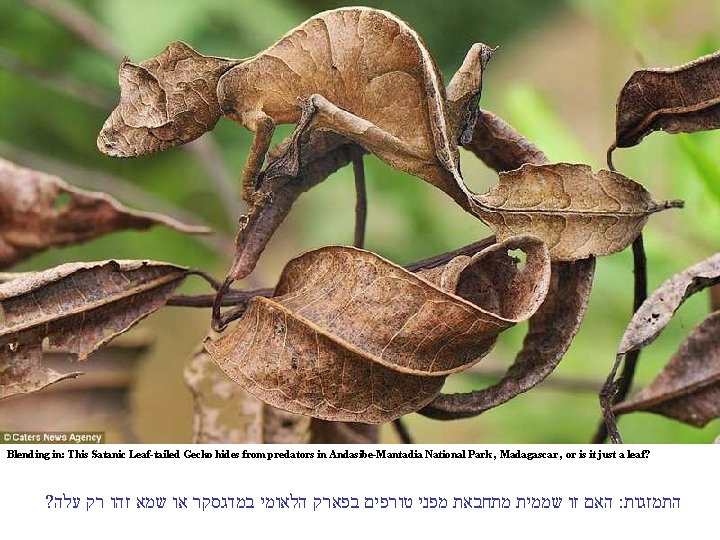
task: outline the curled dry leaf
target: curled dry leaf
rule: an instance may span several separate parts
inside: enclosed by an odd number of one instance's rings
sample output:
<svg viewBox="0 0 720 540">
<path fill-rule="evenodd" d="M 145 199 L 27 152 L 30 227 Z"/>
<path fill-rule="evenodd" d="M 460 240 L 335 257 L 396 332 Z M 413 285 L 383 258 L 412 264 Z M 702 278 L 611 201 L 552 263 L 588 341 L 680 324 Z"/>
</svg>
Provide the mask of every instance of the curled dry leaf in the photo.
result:
<svg viewBox="0 0 720 540">
<path fill-rule="evenodd" d="M 681 206 L 681 202 L 673 201 L 659 204 L 652 201 L 650 195 L 641 185 L 618 173 L 604 170 L 595 173 L 588 165 L 559 163 L 543 165 L 526 164 L 516 170 L 500 173 L 498 185 L 486 193 L 474 196 L 476 214 L 493 229 L 499 241 L 520 234 L 529 234 L 539 238 L 548 244 L 553 260 L 576 260 L 594 256 L 601 256 L 620 251 L 629 245 L 638 236 L 650 214 L 667 208 Z"/>
<path fill-rule="evenodd" d="M 531 316 L 544 300 L 549 282 L 550 266 L 546 246 L 532 237 L 521 237 L 490 247 L 472 257 L 458 257 L 441 267 L 415 275 L 374 254 L 354 248 L 337 246 L 310 252 L 288 263 L 271 298 L 254 297 L 240 321 L 217 340 L 206 340 L 205 347 L 217 363 L 235 382 L 273 406 L 327 420 L 370 423 L 386 422 L 419 409 L 434 399 L 448 374 L 468 368 L 488 352 L 501 331 Z M 528 255 L 524 269 L 516 268 L 517 261 L 506 253 L 510 249 L 522 249 Z"/>
<path fill-rule="evenodd" d="M 698 427 L 702 427 L 712 420 L 720 416 L 720 312 L 715 312 L 697 327 L 693 331 L 656 379 L 648 386 L 630 399 L 616 405 L 613 411 L 617 414 L 639 411 L 653 412 Z"/>
<path fill-rule="evenodd" d="M 59 247 L 79 243 L 112 232 L 129 229 L 146 229 L 154 225 L 165 225 L 185 233 L 206 233 L 211 231 L 206 228 L 185 225 L 162 215 L 130 210 L 108 195 L 81 190 L 71 186 L 58 177 L 18 166 L 0 158 L 0 268 L 8 267 L 36 253 L 52 247 Z"/>
<path fill-rule="evenodd" d="M 618 99 L 616 115 L 616 139 L 609 151 L 617 147 L 630 147 L 638 144 L 643 137 L 656 130 L 663 130 L 670 133 L 691 132 L 720 128 L 720 87 L 718 83 L 720 76 L 720 51 L 680 66 L 669 68 L 655 68 L 636 71 L 625 84 Z"/>
<path fill-rule="evenodd" d="M 652 293 L 635 313 L 624 333 L 618 351 L 619 355 L 644 347 L 653 341 L 662 331 L 670 321 L 675 312 L 689 296 L 707 287 L 720 282 L 720 252 L 677 274 L 665 282 Z"/>
<path fill-rule="evenodd" d="M 98 137 L 97 146 L 103 153 L 117 157 L 131 157 L 172 148 L 191 141 L 213 129 L 221 115 L 216 95 L 216 86 L 222 74 L 236 64 L 238 60 L 204 56 L 198 53 L 184 43 L 176 42 L 171 44 L 157 56 L 138 65 L 125 60 L 121 63 L 119 72 L 120 102 L 105 123 Z"/>
<path fill-rule="evenodd" d="M 164 304 L 188 273 L 185 269 L 165 263 L 121 260 L 115 261 L 64 264 L 55 268 L 21 277 L 0 285 L 0 398 L 37 390 L 77 373 L 60 375 L 42 366 L 42 343 L 47 339 L 51 348 L 62 348 L 84 360 L 92 352 L 129 328 Z"/>
<path fill-rule="evenodd" d="M 354 156 L 360 156 L 363 152 L 361 147 L 334 133 L 315 131 L 310 134 L 308 143 L 301 148 L 301 166 L 295 178 L 275 177 L 267 180 L 257 190 L 254 197 L 255 203 L 249 206 L 247 214 L 241 218 L 239 231 L 236 240 L 236 251 L 232 265 L 228 274 L 231 279 L 241 279 L 251 273 L 270 239 L 290 211 L 292 206 L 301 194 L 320 183 L 335 171 L 351 162 Z M 286 139 L 269 158 L 269 164 L 273 163 L 282 156 L 291 141 Z"/>
<path fill-rule="evenodd" d="M 571 262 L 553 262 L 552 267 L 552 276 L 550 288 L 543 304 L 529 320 L 529 328 L 522 347 L 514 362 L 500 382 L 483 390 L 457 394 L 441 394 L 419 413 L 437 419 L 456 419 L 474 416 L 499 405 L 534 387 L 552 373 L 566 352 L 580 327 L 587 305 L 594 275 L 595 258 Z"/>
<path fill-rule="evenodd" d="M 428 417 L 443 420 L 471 417 L 497 406 L 530 389 L 546 378 L 556 367 L 569 347 L 581 324 L 589 297 L 595 266 L 595 258 L 590 258 L 577 261 L 556 261 L 552 263 L 552 275 L 550 288 L 543 304 L 529 320 L 529 329 L 522 348 L 515 361 L 500 382 L 486 389 L 462 394 L 441 394 L 431 403 L 419 412 Z M 480 110 L 471 141 L 464 146 L 470 150 L 488 166 L 499 172 L 517 169 L 527 162 L 539 166 L 548 162 L 546 156 L 534 145 L 496 115 Z"/>
</svg>

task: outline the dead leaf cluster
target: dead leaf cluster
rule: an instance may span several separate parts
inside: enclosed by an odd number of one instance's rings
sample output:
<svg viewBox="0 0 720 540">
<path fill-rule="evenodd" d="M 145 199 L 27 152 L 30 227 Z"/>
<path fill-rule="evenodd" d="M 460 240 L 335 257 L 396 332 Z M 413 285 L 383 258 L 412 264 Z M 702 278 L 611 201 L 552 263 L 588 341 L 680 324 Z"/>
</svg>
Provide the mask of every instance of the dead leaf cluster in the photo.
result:
<svg viewBox="0 0 720 540">
<path fill-rule="evenodd" d="M 500 118 L 478 107 L 485 69 L 494 49 L 476 42 L 447 86 L 419 33 L 394 15 L 377 9 L 352 7 L 317 14 L 250 59 L 204 56 L 183 43 L 172 43 L 156 57 L 136 64 L 124 59 L 119 71 L 120 101 L 98 135 L 98 148 L 109 156 L 130 157 L 168 149 L 188 142 L 213 129 L 223 114 L 252 132 L 253 142 L 242 173 L 242 193 L 248 209 L 240 219 L 233 263 L 213 302 L 172 295 L 190 271 L 170 264 L 144 261 L 111 261 L 65 265 L 43 272 L 7 275 L 0 282 L 0 397 L 37 390 L 64 377 L 42 366 L 42 341 L 84 357 L 164 304 L 213 306 L 213 332 L 193 355 L 184 374 L 195 399 L 194 427 L 196 442 L 368 442 L 377 437 L 376 425 L 416 411 L 439 420 L 472 416 L 503 403 L 538 384 L 556 368 L 581 325 L 592 283 L 596 257 L 619 252 L 637 240 L 651 213 L 682 205 L 676 201 L 656 203 L 640 184 L 613 170 L 592 171 L 586 164 L 549 163 L 543 153 Z M 131 211 L 109 197 L 76 189 L 58 178 L 0 161 L 0 268 L 6 268 L 44 249 L 73 244 L 110 232 L 165 224 L 183 232 L 204 232 L 155 214 Z M 404 268 L 363 248 L 365 213 L 363 155 L 367 153 L 438 188 L 492 229 L 496 237 Z M 625 85 L 618 100 L 616 140 L 610 148 L 633 146 L 654 129 L 675 132 L 718 128 L 717 53 L 677 68 L 637 71 Z M 263 251 L 299 196 L 348 163 L 354 166 L 358 200 L 356 247 L 328 246 L 296 257 L 287 264 L 273 291 L 235 291 L 230 285 L 251 273 Z M 649 409 L 699 426 L 719 415 L 717 313 L 713 314 L 693 332 L 656 381 L 633 398 L 613 405 L 617 414 Z M 668 281 L 638 309 L 622 341 L 620 356 L 645 345 L 658 334 L 687 295 L 718 281 L 717 255 Z M 441 395 L 445 377 L 469 368 L 487 354 L 502 331 L 525 319 L 530 325 L 522 348 L 501 382 L 469 394 Z M 484 194 L 470 192 L 460 172 L 459 147 L 463 145 L 499 174 L 497 185 Z M 279 124 L 296 124 L 291 135 L 271 149 L 272 136 Z"/>
</svg>

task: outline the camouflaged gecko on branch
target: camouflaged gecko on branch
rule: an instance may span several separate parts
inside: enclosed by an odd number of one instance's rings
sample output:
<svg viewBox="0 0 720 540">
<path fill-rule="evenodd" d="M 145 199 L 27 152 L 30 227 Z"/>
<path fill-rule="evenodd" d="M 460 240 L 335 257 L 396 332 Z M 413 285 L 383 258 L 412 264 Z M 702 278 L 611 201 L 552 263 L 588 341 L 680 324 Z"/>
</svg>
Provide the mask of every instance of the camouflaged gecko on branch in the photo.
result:
<svg viewBox="0 0 720 540">
<path fill-rule="evenodd" d="M 447 87 L 419 34 L 391 13 L 368 8 L 341 8 L 312 17 L 264 51 L 244 61 L 202 56 L 182 43 L 172 44 L 157 57 L 137 65 L 125 61 L 120 68 L 121 101 L 103 128 L 97 143 L 103 152 L 117 156 L 131 156 L 168 148 L 190 141 L 212 128 L 223 113 L 255 134 L 243 174 L 243 196 L 249 209 L 241 219 L 234 260 L 223 289 L 251 273 L 265 246 L 300 195 L 349 162 L 357 168 L 363 152 L 371 152 L 390 165 L 424 180 L 445 192 L 464 209 L 491 227 L 500 241 L 528 233 L 546 242 L 553 260 L 575 260 L 611 254 L 627 247 L 636 237 L 650 214 L 680 203 L 655 203 L 640 185 L 618 173 L 603 171 L 595 173 L 585 164 L 542 163 L 502 173 L 497 187 L 484 194 L 474 194 L 466 187 L 459 170 L 459 144 L 482 153 L 482 140 L 487 137 L 486 113 L 478 109 L 483 70 L 493 50 L 479 43 L 473 45 Z M 268 152 L 276 124 L 296 123 L 295 131 L 273 151 Z"/>
<path fill-rule="evenodd" d="M 348 143 L 361 152 L 368 150 L 392 166 L 423 179 L 447 193 L 466 210 L 471 211 L 470 194 L 460 176 L 458 161 L 458 142 L 469 142 L 475 122 L 483 69 L 493 50 L 478 42 L 471 47 L 461 67 L 445 89 L 440 73 L 420 36 L 404 22 L 388 12 L 367 8 L 344 8 L 318 14 L 292 30 L 271 47 L 246 60 L 235 60 L 201 55 L 183 43 L 172 43 L 159 56 L 136 65 L 124 60 L 120 67 L 121 100 L 98 135 L 98 149 L 111 156 L 130 157 L 168 149 L 193 140 L 213 128 L 223 113 L 255 134 L 243 174 L 243 196 L 249 207 L 246 224 L 268 204 L 268 190 L 259 191 L 262 185 L 275 179 L 275 189 L 303 174 L 313 161 L 313 151 L 302 146 L 328 148 L 332 151 Z M 278 146 L 279 152 L 262 171 L 276 125 L 287 123 L 298 124 L 292 135 Z M 231 272 L 237 279 L 253 270 L 248 264 Z M 334 169 L 350 160 L 337 158 Z"/>
</svg>

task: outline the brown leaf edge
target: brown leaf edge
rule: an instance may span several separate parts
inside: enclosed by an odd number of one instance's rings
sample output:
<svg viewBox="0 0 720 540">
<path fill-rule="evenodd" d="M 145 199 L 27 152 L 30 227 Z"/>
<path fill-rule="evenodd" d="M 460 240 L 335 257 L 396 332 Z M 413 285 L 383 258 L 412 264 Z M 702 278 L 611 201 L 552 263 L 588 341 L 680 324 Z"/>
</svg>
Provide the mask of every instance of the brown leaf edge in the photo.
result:
<svg viewBox="0 0 720 540">
<path fill-rule="evenodd" d="M 662 331 L 670 321 L 675 312 L 687 298 L 705 288 L 720 282 L 720 253 L 716 253 L 710 257 L 688 268 L 669 279 L 659 286 L 645 301 L 633 316 L 622 337 L 618 350 L 619 355 L 644 347 L 653 341 Z"/>
<path fill-rule="evenodd" d="M 62 348 L 84 360 L 92 352 L 127 330 L 151 313 L 163 306 L 190 271 L 170 264 L 147 261 L 116 260 L 95 262 L 66 264 L 44 271 L 22 276 L 0 285 L 0 313 L 3 325 L 0 329 L 0 399 L 18 394 L 36 391 L 78 373 L 60 375 L 42 365 L 42 345 L 46 340 L 51 348 Z"/>
<path fill-rule="evenodd" d="M 639 411 L 656 413 L 698 427 L 703 427 L 712 420 L 720 416 L 720 311 L 712 314 L 695 328 L 652 383 L 631 398 L 615 405 L 613 411 L 616 415 Z"/>
</svg>

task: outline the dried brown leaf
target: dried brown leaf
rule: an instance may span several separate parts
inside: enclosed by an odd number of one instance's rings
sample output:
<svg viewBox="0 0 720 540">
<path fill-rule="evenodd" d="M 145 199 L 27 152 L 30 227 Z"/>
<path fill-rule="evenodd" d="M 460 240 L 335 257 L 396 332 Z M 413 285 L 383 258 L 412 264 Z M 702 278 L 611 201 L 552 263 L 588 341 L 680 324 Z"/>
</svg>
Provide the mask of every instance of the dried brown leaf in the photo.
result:
<svg viewBox="0 0 720 540">
<path fill-rule="evenodd" d="M 720 282 L 720 252 L 682 271 L 666 281 L 652 293 L 635 313 L 624 333 L 617 354 L 624 354 L 630 351 L 644 347 L 653 341 L 662 331 L 670 321 L 674 313 L 688 297 L 707 287 Z"/>
<path fill-rule="evenodd" d="M 469 367 L 486 354 L 501 331 L 533 314 L 546 296 L 551 266 L 545 245 L 530 237 L 522 237 L 488 248 L 472 257 L 457 257 L 444 267 L 421 273 L 419 277 L 372 253 L 353 248 L 337 246 L 310 252 L 288 263 L 271 299 L 253 297 L 242 319 L 217 340 L 206 340 L 205 347 L 223 370 L 236 382 L 274 407 L 327 420 L 372 423 L 388 421 L 423 407 L 437 395 L 446 375 Z M 519 248 L 527 253 L 527 265 L 521 270 L 506 250 Z"/>
<path fill-rule="evenodd" d="M 18 166 L 0 158 L 0 268 L 8 267 L 46 249 L 79 243 L 112 232 L 129 229 L 146 229 L 155 225 L 165 225 L 185 233 L 206 233 L 211 231 L 204 227 L 188 226 L 162 215 L 130 210 L 108 195 L 74 188 L 58 177 Z"/>
<path fill-rule="evenodd" d="M 624 85 L 617 102 L 616 139 L 610 150 L 619 147 L 630 147 L 639 143 L 643 137 L 656 130 L 663 130 L 670 133 L 691 132 L 716 129 L 720 128 L 720 51 L 682 65 L 670 68 L 655 68 L 636 71 Z"/>
<path fill-rule="evenodd" d="M 679 206 L 680 202 L 655 203 L 641 185 L 618 173 L 604 170 L 594 173 L 588 165 L 557 163 L 545 165 L 526 164 L 516 170 L 500 173 L 498 185 L 486 193 L 474 196 L 476 214 L 493 229 L 499 241 L 520 234 L 528 234 L 538 237 L 548 244 L 553 260 L 575 260 L 610 254 L 624 249 L 637 237 L 650 214 L 671 207 Z"/>
<path fill-rule="evenodd" d="M 108 155 L 116 157 L 131 157 L 168 149 L 191 141 L 213 129 L 221 115 L 216 93 L 217 82 L 223 73 L 240 61 L 236 60 L 201 55 L 182 42 L 175 42 L 166 47 L 159 55 L 137 65 L 125 60 L 120 64 L 119 79 L 121 93 L 120 102 L 103 126 L 97 141 L 98 149 Z"/>
<path fill-rule="evenodd" d="M 108 342 L 163 305 L 189 272 L 185 269 L 165 263 L 123 260 L 87 263 L 73 263 L 21 277 L 0 285 L 0 398 L 37 390 L 74 374 L 60 375 L 45 368 L 41 363 L 43 341 L 48 340 L 50 347 L 66 349 L 83 361 L 93 351 Z"/>
<path fill-rule="evenodd" d="M 628 400 L 617 404 L 613 410 L 617 414 L 639 411 L 653 412 L 698 427 L 702 427 L 712 420 L 720 416 L 720 312 L 715 312 L 693 330 L 687 339 L 669 361 L 657 378 L 647 387 Z"/>
<path fill-rule="evenodd" d="M 544 303 L 530 319 L 528 332 L 523 345 L 514 362 L 500 382 L 483 390 L 458 394 L 441 394 L 419 413 L 437 419 L 456 419 L 474 416 L 499 405 L 534 387 L 551 374 L 569 347 L 580 326 L 586 309 L 594 275 L 595 259 L 591 258 L 578 261 L 553 263 L 551 285 Z"/>
</svg>

